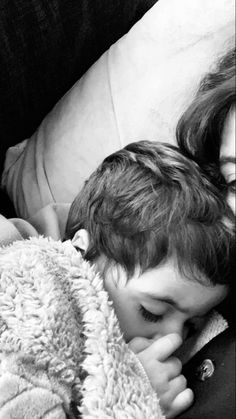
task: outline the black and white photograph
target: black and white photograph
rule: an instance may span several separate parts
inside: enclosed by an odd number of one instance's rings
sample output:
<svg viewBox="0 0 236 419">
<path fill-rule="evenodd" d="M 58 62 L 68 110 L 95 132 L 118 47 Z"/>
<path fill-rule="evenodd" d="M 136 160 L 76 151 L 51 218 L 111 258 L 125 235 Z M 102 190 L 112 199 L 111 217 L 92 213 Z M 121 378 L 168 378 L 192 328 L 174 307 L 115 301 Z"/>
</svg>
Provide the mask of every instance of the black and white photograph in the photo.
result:
<svg viewBox="0 0 236 419">
<path fill-rule="evenodd" d="M 236 73 L 235 0 L 0 0 L 0 419 L 235 419 L 236 375 L 235 271 L 236 157 L 235 131 Z"/>
</svg>

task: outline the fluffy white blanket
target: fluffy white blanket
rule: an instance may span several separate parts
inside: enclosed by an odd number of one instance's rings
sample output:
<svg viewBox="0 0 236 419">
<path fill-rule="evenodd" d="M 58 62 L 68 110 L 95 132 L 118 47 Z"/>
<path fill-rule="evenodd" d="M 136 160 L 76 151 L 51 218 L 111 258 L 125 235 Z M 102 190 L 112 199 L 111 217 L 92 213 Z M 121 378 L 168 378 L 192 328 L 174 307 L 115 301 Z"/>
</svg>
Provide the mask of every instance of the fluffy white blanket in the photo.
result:
<svg viewBox="0 0 236 419">
<path fill-rule="evenodd" d="M 122 337 L 116 317 L 100 278 L 69 242 L 62 243 L 40 237 L 17 242 L 0 250 L 0 308 L 0 419 L 60 419 L 80 417 L 84 419 L 100 418 L 134 419 L 158 419 L 163 418 L 156 395 L 151 387 L 142 367 L 135 355 L 131 352 Z"/>
</svg>

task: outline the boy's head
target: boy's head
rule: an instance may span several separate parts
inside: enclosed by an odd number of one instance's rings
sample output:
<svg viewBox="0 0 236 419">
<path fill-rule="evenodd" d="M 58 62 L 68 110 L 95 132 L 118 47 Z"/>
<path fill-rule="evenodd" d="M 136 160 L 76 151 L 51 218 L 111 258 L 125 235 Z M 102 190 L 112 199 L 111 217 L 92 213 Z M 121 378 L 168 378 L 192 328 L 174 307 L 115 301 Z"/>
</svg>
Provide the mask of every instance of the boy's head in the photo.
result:
<svg viewBox="0 0 236 419">
<path fill-rule="evenodd" d="M 219 194 L 201 173 L 197 165 L 183 156 L 176 147 L 160 143 L 141 141 L 130 145 L 106 158 L 85 184 L 71 206 L 66 229 L 66 238 L 73 239 L 84 254 L 85 259 L 93 262 L 104 277 L 106 287 L 113 302 L 127 341 L 135 336 L 151 337 L 174 331 L 182 333 L 187 322 L 192 318 L 203 314 L 224 298 L 231 273 L 229 261 L 233 245 L 233 236 L 231 230 L 231 213 Z"/>
</svg>

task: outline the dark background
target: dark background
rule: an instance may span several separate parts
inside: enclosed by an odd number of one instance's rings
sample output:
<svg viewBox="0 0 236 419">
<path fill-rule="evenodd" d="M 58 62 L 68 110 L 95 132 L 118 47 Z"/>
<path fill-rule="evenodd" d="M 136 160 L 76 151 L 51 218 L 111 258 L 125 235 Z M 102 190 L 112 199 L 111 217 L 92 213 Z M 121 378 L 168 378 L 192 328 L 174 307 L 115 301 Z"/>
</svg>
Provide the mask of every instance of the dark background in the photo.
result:
<svg viewBox="0 0 236 419">
<path fill-rule="evenodd" d="M 132 27 L 157 0 L 1 0 L 0 5 L 0 173 L 2 173 L 5 154 L 7 148 L 31 136 L 44 117 L 62 96 L 106 50 Z M 15 215 L 6 196 L 1 191 L 1 213 L 10 216 Z"/>
</svg>

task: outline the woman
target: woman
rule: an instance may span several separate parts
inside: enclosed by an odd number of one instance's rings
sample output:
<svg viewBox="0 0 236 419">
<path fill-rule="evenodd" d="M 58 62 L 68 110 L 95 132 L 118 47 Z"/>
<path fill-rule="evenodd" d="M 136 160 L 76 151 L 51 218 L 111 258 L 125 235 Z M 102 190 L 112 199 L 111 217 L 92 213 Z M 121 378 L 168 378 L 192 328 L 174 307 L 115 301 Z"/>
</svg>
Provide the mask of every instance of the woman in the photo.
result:
<svg viewBox="0 0 236 419">
<path fill-rule="evenodd" d="M 196 98 L 183 115 L 178 124 L 177 129 L 177 140 L 181 150 L 191 158 L 197 160 L 199 164 L 203 166 L 208 173 L 211 179 L 218 187 L 222 187 L 227 193 L 228 202 L 235 213 L 235 203 L 232 194 L 235 193 L 235 132 L 234 128 L 235 124 L 235 49 L 229 51 L 221 60 L 215 72 L 209 73 L 203 80 Z"/>
<path fill-rule="evenodd" d="M 194 159 L 204 168 L 212 182 L 221 189 L 230 206 L 235 214 L 235 87 L 235 50 L 230 50 L 219 62 L 216 70 L 206 75 L 201 84 L 196 98 L 183 115 L 177 126 L 177 140 L 182 151 L 189 157 Z M 193 419 L 201 417 L 211 419 L 230 419 L 235 417 L 235 328 L 232 305 L 235 293 L 233 291 L 230 299 L 220 309 L 229 322 L 229 328 L 208 343 L 184 368 L 184 373 L 195 394 L 195 404 L 180 418 Z"/>
</svg>

